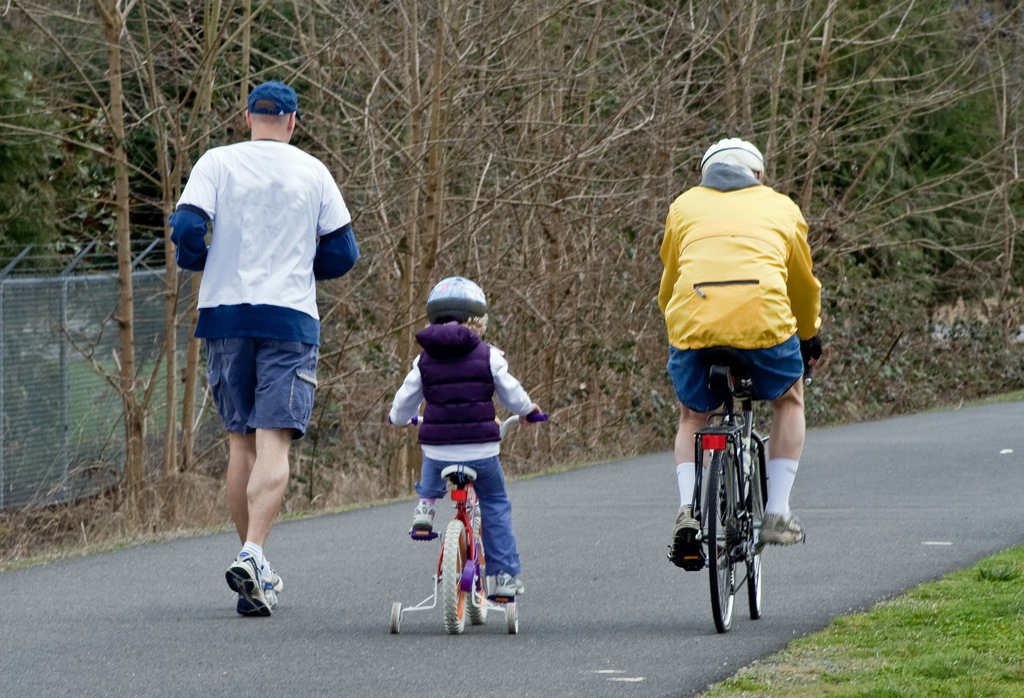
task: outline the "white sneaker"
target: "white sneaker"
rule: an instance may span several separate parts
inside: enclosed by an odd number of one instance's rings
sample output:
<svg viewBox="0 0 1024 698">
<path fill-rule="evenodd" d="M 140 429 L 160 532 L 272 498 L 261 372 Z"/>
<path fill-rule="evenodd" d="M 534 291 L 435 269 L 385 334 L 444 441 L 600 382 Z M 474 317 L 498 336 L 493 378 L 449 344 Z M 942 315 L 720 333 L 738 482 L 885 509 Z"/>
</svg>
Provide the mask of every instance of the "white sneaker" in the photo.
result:
<svg viewBox="0 0 1024 698">
<path fill-rule="evenodd" d="M 412 530 L 417 531 L 432 531 L 432 526 L 435 513 L 435 508 L 424 502 L 420 502 L 414 510 L 414 517 L 412 526 Z"/>
<path fill-rule="evenodd" d="M 495 578 L 495 589 L 491 596 L 498 597 L 515 597 L 524 594 L 525 587 L 519 575 L 514 576 L 504 572 L 499 572 Z"/>
<path fill-rule="evenodd" d="M 228 585 L 231 589 L 239 594 L 239 603 L 236 610 L 245 603 L 246 615 L 270 616 L 273 610 L 267 597 L 259 567 L 254 557 L 243 550 L 224 574 Z"/>
<path fill-rule="evenodd" d="M 767 543 L 779 545 L 791 545 L 805 540 L 805 534 L 799 521 L 791 512 L 784 516 L 780 514 L 766 513 L 762 522 L 759 539 L 762 544 Z"/>
<path fill-rule="evenodd" d="M 265 596 L 271 611 L 276 610 L 279 603 L 279 595 L 283 590 L 283 579 L 268 565 L 264 565 L 261 571 Z M 265 615 L 243 595 L 239 593 L 236 609 L 237 613 L 247 616 L 256 615 Z"/>
</svg>

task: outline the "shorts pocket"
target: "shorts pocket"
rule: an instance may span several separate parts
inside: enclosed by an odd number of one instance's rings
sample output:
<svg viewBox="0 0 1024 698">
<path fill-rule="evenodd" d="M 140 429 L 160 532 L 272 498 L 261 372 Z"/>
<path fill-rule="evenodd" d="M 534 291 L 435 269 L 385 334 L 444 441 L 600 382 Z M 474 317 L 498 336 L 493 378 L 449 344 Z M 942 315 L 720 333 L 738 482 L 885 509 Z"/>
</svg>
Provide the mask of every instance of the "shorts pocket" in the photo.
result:
<svg viewBox="0 0 1024 698">
<path fill-rule="evenodd" d="M 296 369 L 292 377 L 289 401 L 289 411 L 295 419 L 304 424 L 308 423 L 311 417 L 314 398 L 314 391 L 317 384 L 317 379 L 314 373 L 304 369 Z"/>
</svg>

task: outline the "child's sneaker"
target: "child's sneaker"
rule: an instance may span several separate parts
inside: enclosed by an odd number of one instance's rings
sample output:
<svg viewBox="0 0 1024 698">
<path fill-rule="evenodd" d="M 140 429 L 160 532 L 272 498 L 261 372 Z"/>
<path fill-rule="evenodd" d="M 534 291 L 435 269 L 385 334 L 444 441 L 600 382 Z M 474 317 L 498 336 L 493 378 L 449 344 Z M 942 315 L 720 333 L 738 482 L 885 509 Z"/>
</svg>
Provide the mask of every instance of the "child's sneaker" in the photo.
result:
<svg viewBox="0 0 1024 698">
<path fill-rule="evenodd" d="M 272 608 L 267 598 L 263 580 L 258 566 L 252 555 L 247 552 L 242 551 L 226 572 L 225 576 L 229 587 L 239 594 L 239 607 L 244 598 L 246 611 L 245 615 L 269 616 L 272 612 Z"/>
<path fill-rule="evenodd" d="M 261 575 L 263 579 L 263 585 L 267 603 L 271 611 L 276 610 L 279 603 L 279 594 L 283 589 L 283 581 L 279 575 L 269 565 L 265 565 L 261 570 Z M 262 612 L 241 594 L 239 594 L 236 609 L 237 613 L 247 616 L 256 615 L 265 615 Z"/>
<path fill-rule="evenodd" d="M 495 578 L 495 588 L 492 597 L 514 597 L 522 595 L 525 591 L 525 587 L 519 575 L 514 576 L 504 572 L 499 572 Z"/>
<path fill-rule="evenodd" d="M 414 517 L 412 527 L 412 531 L 423 531 L 428 532 L 432 531 L 432 526 L 435 513 L 434 507 L 425 502 L 420 502 L 414 511 Z"/>
</svg>

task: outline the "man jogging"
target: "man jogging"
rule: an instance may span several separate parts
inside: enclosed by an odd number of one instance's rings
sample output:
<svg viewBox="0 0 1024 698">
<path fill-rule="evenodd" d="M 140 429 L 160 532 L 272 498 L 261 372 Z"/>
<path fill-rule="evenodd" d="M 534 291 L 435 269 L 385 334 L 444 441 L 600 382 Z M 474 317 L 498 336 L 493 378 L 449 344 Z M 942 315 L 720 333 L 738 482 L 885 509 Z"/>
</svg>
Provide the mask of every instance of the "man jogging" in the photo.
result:
<svg viewBox="0 0 1024 698">
<path fill-rule="evenodd" d="M 359 256 L 346 204 L 331 173 L 320 161 L 289 144 L 299 114 L 295 91 L 281 82 L 267 82 L 251 90 L 245 115 L 251 141 L 210 149 L 196 162 L 170 222 L 179 266 L 204 273 L 199 290 L 197 336 L 206 339 L 209 387 L 230 439 L 226 488 L 230 511 L 243 547 L 225 574 L 229 587 L 238 593 L 237 612 L 244 615 L 270 616 L 284 585 L 262 552 L 288 485 L 290 443 L 304 434 L 312 412 L 320 336 L 314 281 L 342 277 Z M 212 221 L 212 237 L 208 248 L 203 237 Z"/>
</svg>

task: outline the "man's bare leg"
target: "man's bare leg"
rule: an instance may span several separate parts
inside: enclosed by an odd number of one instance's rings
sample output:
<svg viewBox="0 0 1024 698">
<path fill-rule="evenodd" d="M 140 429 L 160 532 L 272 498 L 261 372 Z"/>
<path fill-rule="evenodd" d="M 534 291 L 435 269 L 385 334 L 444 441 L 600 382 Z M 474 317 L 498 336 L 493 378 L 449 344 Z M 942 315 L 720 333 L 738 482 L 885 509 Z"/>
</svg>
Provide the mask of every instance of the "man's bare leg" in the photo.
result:
<svg viewBox="0 0 1024 698">
<path fill-rule="evenodd" d="M 769 445 L 770 457 L 767 464 L 768 494 L 761 536 L 761 541 L 779 544 L 792 544 L 804 539 L 803 527 L 789 511 L 789 499 L 804 444 L 806 431 L 804 409 L 803 381 L 799 379 L 786 393 L 772 403 L 774 412 Z"/>
<path fill-rule="evenodd" d="M 245 434 L 229 431 L 229 460 L 226 478 L 226 492 L 230 510 L 240 541 L 244 544 L 247 538 L 249 516 L 248 512 L 247 491 L 250 478 L 256 459 L 256 437 L 255 433 Z"/>
<path fill-rule="evenodd" d="M 287 487 L 290 472 L 289 463 L 289 452 L 293 437 L 292 429 L 276 429 L 270 430 L 258 429 L 255 434 L 256 458 L 248 482 L 246 492 L 248 519 L 246 539 L 263 547 L 277 515 Z"/>
</svg>

